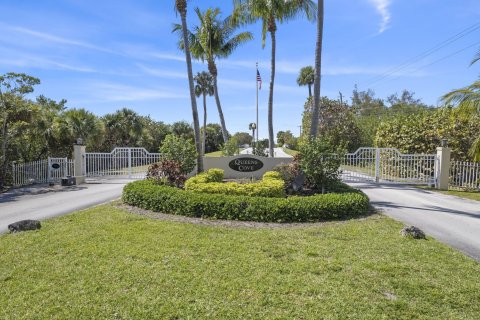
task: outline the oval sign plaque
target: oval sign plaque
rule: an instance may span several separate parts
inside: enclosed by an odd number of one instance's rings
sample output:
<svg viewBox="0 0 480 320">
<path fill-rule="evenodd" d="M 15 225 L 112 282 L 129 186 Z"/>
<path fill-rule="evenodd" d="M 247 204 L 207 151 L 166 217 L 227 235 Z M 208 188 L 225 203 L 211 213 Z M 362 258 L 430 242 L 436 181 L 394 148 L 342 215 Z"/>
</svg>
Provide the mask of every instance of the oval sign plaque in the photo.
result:
<svg viewBox="0 0 480 320">
<path fill-rule="evenodd" d="M 229 167 L 233 170 L 241 172 L 253 172 L 259 170 L 264 166 L 263 162 L 257 159 L 249 157 L 241 157 L 239 158 L 233 159 L 233 160 L 229 162 Z"/>
<path fill-rule="evenodd" d="M 56 170 L 60 168 L 60 164 L 56 163 L 53 163 L 52 165 L 51 163 L 51 167 Z"/>
</svg>

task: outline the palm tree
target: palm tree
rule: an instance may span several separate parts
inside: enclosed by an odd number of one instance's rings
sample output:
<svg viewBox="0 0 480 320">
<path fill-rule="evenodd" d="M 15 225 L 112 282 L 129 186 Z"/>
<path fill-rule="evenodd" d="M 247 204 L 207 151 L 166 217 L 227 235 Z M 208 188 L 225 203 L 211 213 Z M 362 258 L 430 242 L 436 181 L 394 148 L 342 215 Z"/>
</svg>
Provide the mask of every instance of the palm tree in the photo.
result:
<svg viewBox="0 0 480 320">
<path fill-rule="evenodd" d="M 195 27 L 193 32 L 187 31 L 190 48 L 193 57 L 207 63 L 209 71 L 213 78 L 214 94 L 220 120 L 224 142 L 228 141 L 228 134 L 218 92 L 217 80 L 218 72 L 216 64 L 216 59 L 228 57 L 240 45 L 254 38 L 250 32 L 242 32 L 236 35 L 232 35 L 236 28 L 231 22 L 231 16 L 221 21 L 218 17 L 221 13 L 219 8 L 214 9 L 210 8 L 202 13 L 198 7 L 195 10 L 201 25 Z M 172 30 L 180 35 L 182 26 L 176 24 Z M 183 51 L 185 48 L 183 38 L 180 37 L 179 46 Z"/>
<path fill-rule="evenodd" d="M 233 21 L 236 24 L 256 23 L 259 19 L 262 23 L 262 47 L 265 48 L 266 36 L 267 32 L 270 33 L 272 45 L 271 50 L 271 71 L 268 106 L 268 121 L 269 143 L 269 153 L 272 158 L 274 154 L 273 148 L 275 144 L 273 128 L 273 94 L 275 74 L 276 38 L 277 23 L 282 23 L 293 18 L 303 12 L 310 21 L 314 20 L 317 9 L 314 1 L 310 0 L 235 0 L 235 5 Z"/>
<path fill-rule="evenodd" d="M 462 108 L 473 110 L 477 110 L 480 114 L 480 80 L 477 80 L 472 84 L 466 87 L 459 89 L 453 91 L 445 95 L 441 99 L 445 105 L 457 105 Z M 476 161 L 480 161 L 480 134 L 474 141 L 469 151 L 469 155 Z M 471 65 L 475 63 L 480 60 L 480 51 L 474 58 L 471 63 Z"/>
<path fill-rule="evenodd" d="M 310 131 L 310 137 L 314 139 L 317 135 L 318 129 L 320 102 L 320 96 L 321 68 L 321 57 L 322 53 L 323 33 L 324 11 L 324 0 L 318 0 L 317 21 L 317 36 L 315 56 L 315 68 L 314 91 L 314 104 L 312 110 L 312 115 Z"/>
<path fill-rule="evenodd" d="M 201 154 L 200 132 L 199 123 L 198 113 L 194 89 L 192 66 L 190 50 L 189 43 L 189 34 L 187 26 L 186 18 L 187 12 L 187 0 L 175 0 L 175 10 L 180 13 L 181 21 L 181 33 L 183 41 L 183 46 L 186 58 L 189 87 L 193 120 L 194 130 L 195 145 L 197 153 L 197 173 L 203 172 L 203 158 Z"/>
<path fill-rule="evenodd" d="M 198 73 L 194 78 L 196 83 L 195 88 L 195 93 L 197 97 L 203 96 L 203 103 L 204 113 L 203 126 L 202 149 L 202 156 L 206 155 L 205 154 L 206 132 L 207 119 L 207 115 L 206 96 L 212 96 L 214 93 L 213 76 L 209 73 L 204 71 Z"/>
<path fill-rule="evenodd" d="M 311 88 L 312 84 L 314 84 L 315 72 L 314 68 L 311 66 L 307 66 L 302 68 L 301 67 L 300 73 L 297 79 L 297 83 L 299 86 L 303 86 L 308 85 L 309 97 L 313 96 L 312 95 Z"/>
</svg>

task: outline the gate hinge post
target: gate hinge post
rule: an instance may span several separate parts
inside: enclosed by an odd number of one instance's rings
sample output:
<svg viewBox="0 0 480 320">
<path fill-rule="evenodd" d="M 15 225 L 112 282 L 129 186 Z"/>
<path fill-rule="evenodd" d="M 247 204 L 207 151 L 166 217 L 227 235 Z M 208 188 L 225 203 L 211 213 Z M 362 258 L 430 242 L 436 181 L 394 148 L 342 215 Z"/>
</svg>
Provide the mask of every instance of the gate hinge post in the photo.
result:
<svg viewBox="0 0 480 320">
<path fill-rule="evenodd" d="M 375 182 L 378 183 L 379 183 L 380 177 L 380 148 L 376 148 L 375 151 Z"/>
</svg>

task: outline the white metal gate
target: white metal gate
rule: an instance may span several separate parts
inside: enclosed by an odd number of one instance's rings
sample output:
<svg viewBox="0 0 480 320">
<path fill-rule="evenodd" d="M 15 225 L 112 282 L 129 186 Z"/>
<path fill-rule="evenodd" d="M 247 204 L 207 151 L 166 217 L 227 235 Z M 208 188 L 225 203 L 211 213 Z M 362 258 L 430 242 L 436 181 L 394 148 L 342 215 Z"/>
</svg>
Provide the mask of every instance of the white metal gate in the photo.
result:
<svg viewBox="0 0 480 320">
<path fill-rule="evenodd" d="M 149 165 L 159 161 L 161 154 L 159 153 L 149 153 L 145 148 L 131 147 L 119 147 L 108 153 L 85 153 L 84 169 L 86 178 L 102 178 L 107 179 L 114 178 L 137 179 L 144 179 Z"/>
<path fill-rule="evenodd" d="M 341 173 L 342 180 L 349 182 L 358 182 L 367 181 L 381 183 L 395 183 L 416 184 L 435 185 L 436 176 L 436 154 L 403 154 L 394 148 L 360 148 L 355 152 L 346 154 L 341 165 L 342 175 Z"/>
<path fill-rule="evenodd" d="M 49 158 L 47 159 L 39 160 L 26 163 L 18 163 L 14 162 L 12 165 L 12 172 L 13 186 L 23 186 L 38 183 L 46 183 L 51 182 L 58 183 L 62 177 L 65 177 L 69 175 L 74 175 L 73 159 L 63 158 Z"/>
</svg>

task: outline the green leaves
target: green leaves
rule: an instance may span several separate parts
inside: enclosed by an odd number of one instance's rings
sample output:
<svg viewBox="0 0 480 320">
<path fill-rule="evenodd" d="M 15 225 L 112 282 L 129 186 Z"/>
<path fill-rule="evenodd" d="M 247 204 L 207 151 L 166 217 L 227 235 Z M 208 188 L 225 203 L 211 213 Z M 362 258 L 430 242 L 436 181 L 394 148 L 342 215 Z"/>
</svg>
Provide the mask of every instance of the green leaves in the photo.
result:
<svg viewBox="0 0 480 320">
<path fill-rule="evenodd" d="M 192 141 L 179 136 L 171 135 L 167 135 L 162 145 L 159 150 L 162 155 L 162 159 L 177 161 L 181 164 L 181 172 L 185 174 L 189 173 L 194 169 L 196 161 L 197 153 L 194 145 Z"/>
<path fill-rule="evenodd" d="M 305 222 L 335 219 L 358 216 L 367 214 L 369 209 L 369 200 L 365 194 L 345 186 L 346 193 L 334 193 L 304 197 L 274 198 L 230 195 L 185 191 L 172 187 L 155 185 L 150 180 L 131 182 L 125 186 L 121 199 L 128 204 L 152 211 L 196 217 L 209 217 L 219 219 L 267 222 Z"/>
</svg>

